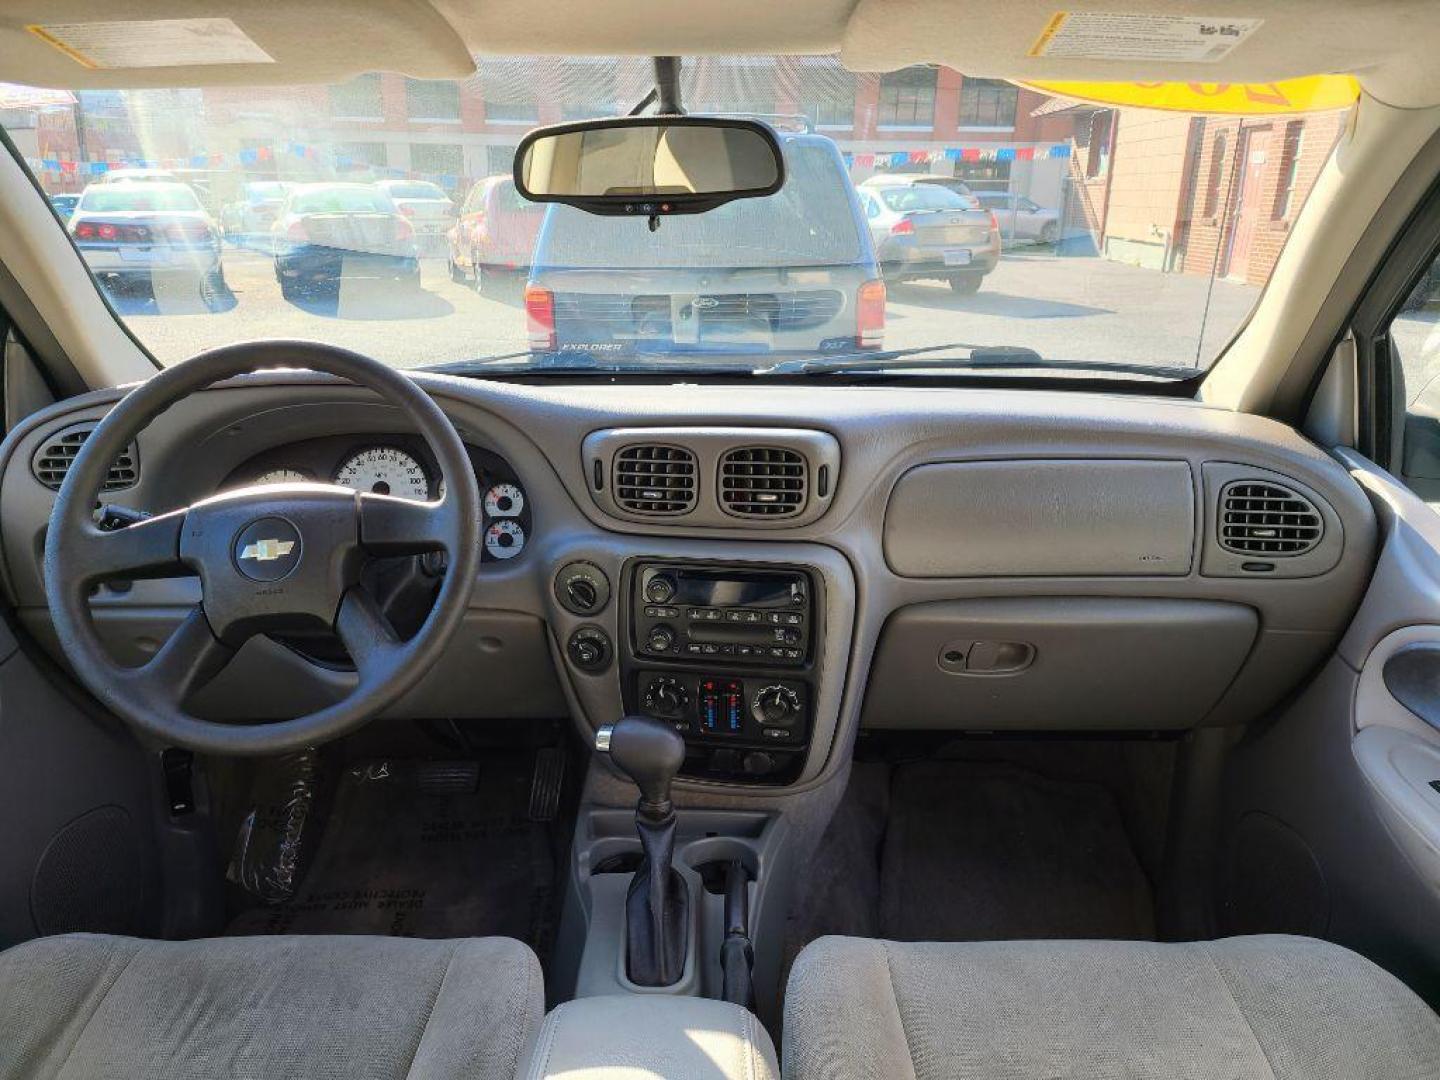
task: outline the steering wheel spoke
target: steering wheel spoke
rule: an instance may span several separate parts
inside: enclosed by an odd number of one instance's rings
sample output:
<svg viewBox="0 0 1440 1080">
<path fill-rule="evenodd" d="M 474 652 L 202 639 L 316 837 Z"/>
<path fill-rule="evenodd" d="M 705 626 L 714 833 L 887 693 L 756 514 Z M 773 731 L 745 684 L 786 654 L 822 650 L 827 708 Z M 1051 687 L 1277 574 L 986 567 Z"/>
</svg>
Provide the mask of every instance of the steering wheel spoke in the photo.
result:
<svg viewBox="0 0 1440 1080">
<path fill-rule="evenodd" d="M 234 656 L 234 651 L 216 638 L 201 606 L 192 607 L 177 628 L 151 659 L 138 668 L 126 669 L 125 680 L 137 694 L 169 707 L 178 707 L 217 676 Z"/>
<path fill-rule="evenodd" d="M 401 641 L 370 591 L 361 585 L 348 590 L 341 602 L 336 621 L 335 629 L 363 680 L 382 679 L 392 672 L 405 651 Z"/>
<path fill-rule="evenodd" d="M 453 503 L 445 500 L 437 502 L 421 502 L 385 495 L 362 492 L 359 496 L 359 534 L 361 547 L 370 555 L 383 556 L 415 555 L 449 548 L 449 537 L 454 536 Z"/>
<path fill-rule="evenodd" d="M 83 567 L 87 580 L 93 582 L 123 577 L 134 579 L 183 576 L 192 572 L 180 558 L 180 541 L 188 510 L 179 510 L 138 521 L 123 528 L 107 531 L 89 524 L 78 531 L 74 540 L 80 548 L 76 562 Z"/>
</svg>

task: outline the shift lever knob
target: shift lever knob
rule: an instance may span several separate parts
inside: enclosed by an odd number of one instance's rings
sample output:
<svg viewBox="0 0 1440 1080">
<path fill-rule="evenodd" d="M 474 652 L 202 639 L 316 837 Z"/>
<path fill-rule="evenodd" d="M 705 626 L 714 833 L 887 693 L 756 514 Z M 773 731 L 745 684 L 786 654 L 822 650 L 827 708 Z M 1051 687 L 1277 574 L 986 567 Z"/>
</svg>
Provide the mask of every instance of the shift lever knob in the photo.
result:
<svg viewBox="0 0 1440 1080">
<path fill-rule="evenodd" d="M 668 723 L 643 715 L 627 715 L 609 729 L 608 750 L 612 762 L 640 788 L 642 809 L 652 816 L 668 816 L 671 811 L 670 798 L 671 783 L 683 764 L 685 755 L 685 743 L 680 734 Z"/>
</svg>

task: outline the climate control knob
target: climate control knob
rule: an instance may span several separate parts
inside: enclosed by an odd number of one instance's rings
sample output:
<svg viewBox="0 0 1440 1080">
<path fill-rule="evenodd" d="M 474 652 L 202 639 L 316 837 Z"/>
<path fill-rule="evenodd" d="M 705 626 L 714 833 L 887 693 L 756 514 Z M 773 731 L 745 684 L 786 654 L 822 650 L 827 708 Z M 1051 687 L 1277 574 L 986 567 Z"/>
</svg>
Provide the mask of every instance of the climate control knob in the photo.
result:
<svg viewBox="0 0 1440 1080">
<path fill-rule="evenodd" d="M 788 727 L 799 719 L 802 711 L 799 696 L 794 690 L 782 685 L 777 684 L 763 688 L 757 693 L 752 706 L 752 715 L 761 725 L 780 727 Z"/>
<path fill-rule="evenodd" d="M 647 636 L 646 643 L 648 651 L 656 653 L 665 653 L 670 651 L 674 645 L 676 640 L 675 630 L 666 624 L 660 624 L 651 628 Z"/>
<path fill-rule="evenodd" d="M 660 677 L 652 680 L 645 689 L 643 703 L 647 712 L 658 717 L 670 719 L 682 717 L 688 704 L 688 696 L 683 686 L 674 678 Z"/>
</svg>

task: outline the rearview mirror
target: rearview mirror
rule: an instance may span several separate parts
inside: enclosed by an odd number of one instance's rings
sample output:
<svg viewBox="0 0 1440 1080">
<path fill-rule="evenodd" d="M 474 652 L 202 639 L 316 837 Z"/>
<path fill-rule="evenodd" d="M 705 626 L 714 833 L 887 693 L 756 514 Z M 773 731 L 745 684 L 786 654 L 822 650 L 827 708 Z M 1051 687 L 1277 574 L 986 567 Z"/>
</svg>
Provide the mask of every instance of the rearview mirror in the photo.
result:
<svg viewBox="0 0 1440 1080">
<path fill-rule="evenodd" d="M 750 120 L 663 115 L 596 120 L 537 129 L 528 134 L 517 149 L 513 176 L 519 192 L 530 201 L 566 203 L 596 214 L 650 216 L 702 212 L 736 199 L 765 196 L 777 192 L 784 183 L 784 164 L 778 141 L 769 126 Z"/>
</svg>

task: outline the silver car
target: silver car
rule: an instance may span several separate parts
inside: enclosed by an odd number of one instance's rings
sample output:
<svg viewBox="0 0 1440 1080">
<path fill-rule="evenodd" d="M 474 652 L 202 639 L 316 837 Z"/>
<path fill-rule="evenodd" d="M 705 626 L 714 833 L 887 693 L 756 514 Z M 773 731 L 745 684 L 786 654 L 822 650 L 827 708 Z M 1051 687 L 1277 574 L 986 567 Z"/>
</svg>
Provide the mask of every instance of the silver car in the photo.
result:
<svg viewBox="0 0 1440 1080">
<path fill-rule="evenodd" d="M 193 189 L 182 183 L 149 180 L 141 182 L 107 182 L 87 186 L 66 227 L 95 276 L 115 280 L 153 279 L 157 274 L 191 274 L 206 288 L 218 291 L 224 287 L 220 228 L 203 207 Z"/>
<path fill-rule="evenodd" d="M 1025 196 L 1002 192 L 977 192 L 972 196 L 978 200 L 981 206 L 992 211 L 998 219 L 1003 239 L 1029 240 L 1042 244 L 1053 244 L 1058 238 L 1058 211 L 1043 207 Z"/>
<path fill-rule="evenodd" d="M 939 279 L 947 281 L 957 293 L 967 294 L 977 292 L 983 279 L 998 264 L 1001 250 L 999 227 L 993 214 L 981 208 L 973 196 L 960 194 L 914 175 L 878 175 L 859 184 L 859 195 L 880 264 L 887 280 Z"/>
<path fill-rule="evenodd" d="M 407 180 L 383 180 L 374 185 L 388 196 L 400 213 L 409 220 L 414 230 L 416 245 L 422 255 L 437 256 L 446 254 L 448 247 L 447 233 L 456 221 L 456 206 L 440 186 L 431 182 Z"/>
<path fill-rule="evenodd" d="M 525 298 L 532 350 L 544 352 L 741 354 L 843 352 L 881 347 L 884 328 L 886 293 L 839 149 L 825 136 L 807 133 L 781 136 L 786 168 L 785 186 L 774 196 L 734 202 L 704 214 L 666 217 L 653 232 L 643 218 L 598 217 L 564 205 L 550 206 L 540 229 Z"/>
</svg>

